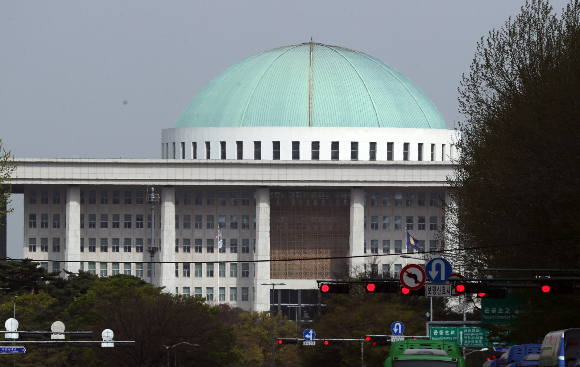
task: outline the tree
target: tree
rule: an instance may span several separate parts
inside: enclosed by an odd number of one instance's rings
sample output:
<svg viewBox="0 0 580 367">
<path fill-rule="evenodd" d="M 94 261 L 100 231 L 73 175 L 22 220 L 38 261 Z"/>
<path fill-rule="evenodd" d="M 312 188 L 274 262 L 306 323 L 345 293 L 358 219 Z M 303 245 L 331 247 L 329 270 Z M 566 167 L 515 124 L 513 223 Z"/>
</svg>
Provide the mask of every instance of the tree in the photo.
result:
<svg viewBox="0 0 580 367">
<path fill-rule="evenodd" d="M 11 152 L 4 149 L 2 144 L 2 140 L 0 139 L 0 207 L 0 219 L 2 219 L 6 214 L 10 213 L 14 209 L 7 209 L 8 205 L 10 201 L 9 199 L 11 191 L 11 187 L 9 183 L 12 174 L 16 167 L 13 157 L 11 156 Z"/>
<path fill-rule="evenodd" d="M 40 267 L 38 262 L 34 262 L 28 258 L 21 261 L 4 261 L 0 262 L 0 288 L 9 292 L 26 292 L 33 293 L 38 290 L 39 286 L 45 282 L 54 280 L 58 278 L 57 273 L 48 273 L 45 268 Z"/>
<path fill-rule="evenodd" d="M 516 19 L 509 19 L 501 29 L 491 31 L 488 37 L 480 41 L 468 75 L 463 77 L 459 91 L 460 110 L 467 119 L 460 124 L 457 145 L 460 155 L 454 165 L 454 176 L 449 179 L 451 201 L 446 207 L 446 217 L 454 222 L 446 227 L 445 238 L 448 249 L 456 250 L 456 262 L 475 275 L 488 275 L 482 270 L 486 266 L 497 268 L 545 268 L 580 269 L 580 152 L 580 3 L 573 0 L 558 17 L 546 0 L 527 1 Z M 535 292 L 521 292 L 528 311 L 513 330 L 511 338 L 536 340 L 552 329 L 565 328 L 579 321 L 574 308 L 578 303 L 577 297 L 538 300 Z M 514 272 L 494 275 L 514 275 Z M 548 329 L 537 327 L 540 323 Z"/>
</svg>

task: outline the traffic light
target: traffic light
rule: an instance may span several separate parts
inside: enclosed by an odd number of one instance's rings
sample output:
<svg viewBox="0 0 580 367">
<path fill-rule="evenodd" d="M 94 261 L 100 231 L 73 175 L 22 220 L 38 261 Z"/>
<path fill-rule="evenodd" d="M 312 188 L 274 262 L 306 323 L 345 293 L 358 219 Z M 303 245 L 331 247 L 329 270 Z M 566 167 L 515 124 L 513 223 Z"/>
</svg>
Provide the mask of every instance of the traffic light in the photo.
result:
<svg viewBox="0 0 580 367">
<path fill-rule="evenodd" d="M 336 346 L 343 345 L 344 343 L 344 341 L 342 340 L 324 340 L 323 343 L 323 345 L 328 346 Z"/>
<path fill-rule="evenodd" d="M 365 291 L 368 293 L 397 293 L 400 291 L 400 287 L 397 283 L 393 282 L 367 282 L 369 283 L 365 283 Z"/>
<path fill-rule="evenodd" d="M 322 283 L 320 286 L 320 291 L 323 293 L 344 294 L 348 294 L 349 292 L 349 284 L 347 283 Z"/>
<path fill-rule="evenodd" d="M 286 345 L 297 344 L 297 340 L 299 339 L 280 338 L 279 340 L 278 338 L 278 345 Z"/>
<path fill-rule="evenodd" d="M 456 282 L 454 286 L 455 287 L 455 291 L 460 294 L 477 293 L 486 293 L 488 289 L 488 285 L 489 284 L 477 282 L 479 283 L 460 282 Z"/>
<path fill-rule="evenodd" d="M 545 282 L 540 284 L 540 289 L 543 294 L 572 294 L 574 289 L 574 283 L 558 282 Z"/>
<path fill-rule="evenodd" d="M 415 289 L 417 290 L 412 290 L 408 288 L 404 287 L 400 288 L 400 294 L 401 294 L 405 296 L 425 296 L 425 288 Z"/>
<path fill-rule="evenodd" d="M 500 299 L 505 299 L 507 295 L 507 290 L 504 288 L 494 288 L 488 287 L 485 292 L 483 292 L 477 293 L 477 298 L 481 298 Z"/>
<path fill-rule="evenodd" d="M 365 337 L 365 340 L 371 344 L 373 346 L 383 346 L 390 345 L 390 341 L 388 337 L 386 336 L 369 335 Z"/>
</svg>

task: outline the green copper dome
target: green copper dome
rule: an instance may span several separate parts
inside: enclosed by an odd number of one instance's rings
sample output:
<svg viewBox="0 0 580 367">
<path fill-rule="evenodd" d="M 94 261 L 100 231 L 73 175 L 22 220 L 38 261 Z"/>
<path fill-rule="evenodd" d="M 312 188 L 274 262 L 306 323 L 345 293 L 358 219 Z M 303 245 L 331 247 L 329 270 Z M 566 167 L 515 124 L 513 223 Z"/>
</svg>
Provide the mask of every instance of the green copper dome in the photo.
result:
<svg viewBox="0 0 580 367">
<path fill-rule="evenodd" d="M 447 129 L 446 124 L 434 105 L 418 87 L 397 70 L 377 59 L 360 52 L 340 47 L 313 43 L 282 47 L 262 52 L 241 61 L 226 70 L 211 81 L 194 97 L 178 119 L 175 128 L 188 127 L 255 127 L 268 126 L 303 127 L 387 127 Z"/>
</svg>

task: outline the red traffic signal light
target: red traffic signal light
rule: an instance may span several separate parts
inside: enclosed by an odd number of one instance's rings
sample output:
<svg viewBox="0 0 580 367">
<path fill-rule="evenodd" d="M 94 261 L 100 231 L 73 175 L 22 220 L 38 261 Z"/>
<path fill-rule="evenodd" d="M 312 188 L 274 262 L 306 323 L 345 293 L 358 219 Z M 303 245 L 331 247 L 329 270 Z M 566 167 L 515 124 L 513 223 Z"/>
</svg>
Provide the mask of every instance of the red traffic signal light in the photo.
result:
<svg viewBox="0 0 580 367">
<path fill-rule="evenodd" d="M 546 284 L 547 285 L 543 285 L 541 288 L 542 292 L 545 293 L 549 293 L 551 289 L 551 287 L 550 286 Z"/>
<path fill-rule="evenodd" d="M 370 342 L 372 346 L 382 346 L 389 345 L 390 341 L 388 337 L 386 336 L 376 336 L 370 335 L 372 336 L 366 336 L 365 339 L 366 341 Z"/>
<path fill-rule="evenodd" d="M 398 293 L 400 289 L 400 287 L 397 283 L 393 282 L 386 282 L 382 281 L 384 282 L 371 282 L 365 283 L 365 291 L 368 293 Z"/>
<path fill-rule="evenodd" d="M 465 290 L 465 285 L 461 284 L 457 284 L 455 287 L 456 292 L 461 293 L 463 293 Z"/>
<path fill-rule="evenodd" d="M 278 345 L 288 345 L 297 344 L 298 339 L 280 338 L 282 339 L 278 339 Z"/>
<path fill-rule="evenodd" d="M 556 282 L 547 282 L 540 284 L 542 293 L 547 294 L 572 294 L 574 290 L 574 283 Z"/>
<path fill-rule="evenodd" d="M 409 296 L 425 296 L 425 288 L 415 289 L 417 290 L 412 290 L 408 288 L 404 287 L 403 286 L 400 290 L 400 292 L 402 295 Z"/>
<path fill-rule="evenodd" d="M 479 298 L 486 298 L 501 299 L 505 299 L 507 296 L 507 290 L 504 288 L 493 288 L 489 287 L 485 292 L 481 292 L 477 294 L 478 299 Z"/>
<path fill-rule="evenodd" d="M 349 284 L 347 283 L 322 283 L 320 286 L 320 290 L 322 293 L 343 294 L 348 294 L 349 292 Z"/>
<path fill-rule="evenodd" d="M 375 284 L 373 283 L 368 283 L 365 288 L 367 292 L 374 292 L 376 288 Z"/>
</svg>

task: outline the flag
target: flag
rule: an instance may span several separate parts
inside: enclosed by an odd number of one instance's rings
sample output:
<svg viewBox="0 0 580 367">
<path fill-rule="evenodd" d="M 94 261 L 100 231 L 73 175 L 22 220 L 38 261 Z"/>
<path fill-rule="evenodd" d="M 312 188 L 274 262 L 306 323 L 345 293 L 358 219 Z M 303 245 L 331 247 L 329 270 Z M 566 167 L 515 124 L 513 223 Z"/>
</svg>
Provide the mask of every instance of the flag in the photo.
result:
<svg viewBox="0 0 580 367">
<path fill-rule="evenodd" d="M 410 235 L 408 231 L 406 231 L 406 243 L 407 247 L 410 247 L 416 250 L 419 250 L 419 248 L 417 244 L 416 245 L 416 240 Z"/>
<path fill-rule="evenodd" d="M 223 245 L 223 242 L 221 233 L 219 229 L 218 230 L 218 235 L 216 237 L 218 240 L 218 249 L 221 249 Z"/>
</svg>

